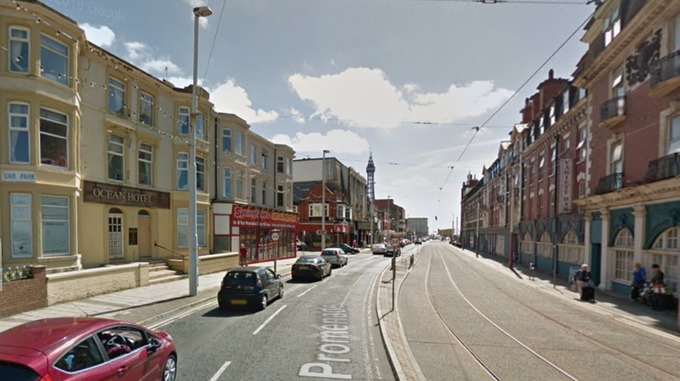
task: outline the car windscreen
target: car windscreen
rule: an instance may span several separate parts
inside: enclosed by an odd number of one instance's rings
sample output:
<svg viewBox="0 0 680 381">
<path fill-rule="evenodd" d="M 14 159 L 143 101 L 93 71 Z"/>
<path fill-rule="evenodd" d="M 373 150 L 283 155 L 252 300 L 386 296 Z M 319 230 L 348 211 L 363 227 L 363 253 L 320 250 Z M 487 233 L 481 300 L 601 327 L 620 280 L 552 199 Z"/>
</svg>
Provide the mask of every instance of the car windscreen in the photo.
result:
<svg viewBox="0 0 680 381">
<path fill-rule="evenodd" d="M 34 371 L 32 369 L 22 365 L 15 363 L 0 361 L 0 374 L 3 380 L 22 381 L 37 381 L 40 376 Z"/>
<path fill-rule="evenodd" d="M 256 281 L 256 276 L 255 272 L 239 271 L 228 272 L 225 277 L 223 283 L 230 286 L 239 285 L 245 285 L 250 286 L 255 285 Z"/>
</svg>

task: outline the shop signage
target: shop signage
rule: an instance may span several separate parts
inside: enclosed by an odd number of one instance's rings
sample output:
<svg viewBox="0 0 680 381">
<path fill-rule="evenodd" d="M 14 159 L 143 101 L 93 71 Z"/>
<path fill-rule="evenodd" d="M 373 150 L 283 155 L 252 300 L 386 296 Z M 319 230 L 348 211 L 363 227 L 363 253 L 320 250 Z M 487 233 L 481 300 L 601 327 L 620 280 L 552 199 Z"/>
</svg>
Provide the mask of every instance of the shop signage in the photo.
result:
<svg viewBox="0 0 680 381">
<path fill-rule="evenodd" d="M 298 215 L 294 213 L 288 213 L 271 210 L 245 206 L 234 206 L 232 213 L 232 226 L 249 227 L 276 228 L 296 229 L 298 220 Z"/>
<path fill-rule="evenodd" d="M 122 186 L 86 181 L 84 183 L 84 201 L 89 202 L 95 202 L 114 205 L 127 206 L 137 206 L 155 208 L 170 209 L 170 193 Z"/>
<path fill-rule="evenodd" d="M 22 171 L 13 171 L 2 171 L 2 180 L 6 182 L 36 182 L 36 175 L 34 172 Z"/>
<path fill-rule="evenodd" d="M 568 158 L 560 160 L 560 180 L 561 184 L 557 190 L 558 191 L 559 205 L 559 213 L 565 213 L 570 212 L 572 207 L 572 160 Z"/>
</svg>

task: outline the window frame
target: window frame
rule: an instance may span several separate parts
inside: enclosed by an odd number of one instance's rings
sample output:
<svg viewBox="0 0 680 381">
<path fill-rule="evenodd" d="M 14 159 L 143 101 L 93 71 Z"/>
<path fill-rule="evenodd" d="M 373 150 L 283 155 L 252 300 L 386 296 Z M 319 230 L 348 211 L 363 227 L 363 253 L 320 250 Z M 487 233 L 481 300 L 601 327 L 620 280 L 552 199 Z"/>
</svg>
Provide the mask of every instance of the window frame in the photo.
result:
<svg viewBox="0 0 680 381">
<path fill-rule="evenodd" d="M 228 198 L 233 197 L 232 186 L 232 169 L 228 167 L 224 167 L 223 170 L 223 184 L 222 193 L 223 197 Z"/>
<path fill-rule="evenodd" d="M 236 180 L 235 185 L 236 183 L 236 188 L 234 193 L 236 198 L 240 199 L 244 199 L 245 176 L 243 169 L 237 168 L 235 171 Z"/>
<path fill-rule="evenodd" d="M 125 138 L 114 134 L 110 134 L 107 138 L 107 179 L 111 181 L 120 182 L 125 182 Z M 117 157 L 120 161 L 120 169 L 119 167 L 120 178 L 113 177 L 112 168 L 112 159 Z M 120 148 L 120 152 L 111 149 L 113 145 Z"/>
<path fill-rule="evenodd" d="M 256 148 L 254 143 L 251 143 L 250 146 L 249 156 L 250 158 L 250 164 L 252 164 L 257 165 L 257 161 Z"/>
<path fill-rule="evenodd" d="M 149 126 L 154 126 L 155 120 L 155 111 L 154 107 L 155 103 L 155 97 L 148 92 L 144 91 L 140 91 L 138 99 L 138 121 L 143 124 Z M 149 110 L 148 121 L 145 121 L 143 117 L 144 115 L 143 111 L 147 107 Z"/>
<path fill-rule="evenodd" d="M 205 175 L 206 171 L 206 161 L 203 157 L 197 156 L 195 157 L 196 175 L 196 187 L 197 191 L 205 192 L 207 187 L 206 180 L 207 180 Z"/>
<path fill-rule="evenodd" d="M 234 140 L 235 145 L 234 148 L 234 153 L 235 153 L 241 156 L 245 157 L 244 152 L 244 137 L 245 137 L 242 131 L 235 131 Z"/>
<path fill-rule="evenodd" d="M 141 143 L 138 150 L 138 184 L 143 185 L 149 186 L 153 186 L 153 147 L 151 144 Z M 143 167 L 148 167 L 148 175 L 147 173 L 148 182 L 143 182 L 141 176 Z M 148 146 L 148 149 L 144 148 Z"/>
<path fill-rule="evenodd" d="M 56 110 L 44 107 L 41 107 L 39 119 L 40 127 L 39 137 L 40 137 L 39 145 L 40 151 L 40 165 L 44 165 L 54 167 L 68 169 L 69 167 L 69 125 L 70 127 L 69 119 L 69 115 Z M 63 165 L 43 162 L 43 138 L 62 139 L 65 146 L 65 150 L 63 160 Z M 43 120 L 64 126 L 65 134 L 64 136 L 60 136 L 54 133 L 48 132 L 43 132 Z M 59 121 L 54 119 L 50 119 L 46 116 L 43 116 L 43 112 L 56 114 L 64 117 L 65 122 Z M 58 163 L 62 162 L 62 158 L 59 158 L 55 161 Z"/>
<path fill-rule="evenodd" d="M 108 76 L 107 111 L 114 114 L 122 117 L 127 116 L 127 104 L 126 100 L 127 96 L 127 87 L 124 81 L 122 81 L 117 78 L 113 76 Z M 120 96 L 122 105 L 120 109 L 116 110 L 112 109 L 112 99 L 115 99 L 115 96 Z"/>
<path fill-rule="evenodd" d="M 186 106 L 178 106 L 178 112 L 177 121 L 178 135 L 187 136 L 191 133 L 191 127 L 190 125 L 191 121 L 190 108 Z M 184 128 L 187 128 L 185 133 Z M 187 127 L 183 127 L 184 124 Z"/>
<path fill-rule="evenodd" d="M 8 103 L 8 143 L 9 147 L 8 152 L 9 157 L 8 158 L 10 164 L 30 164 L 31 160 L 31 146 L 30 123 L 30 104 L 25 102 L 16 102 L 12 101 Z M 18 143 L 13 144 L 13 139 L 12 137 L 13 133 L 25 135 L 27 161 L 22 161 L 14 159 L 17 155 L 14 153 L 16 152 L 15 147 Z M 26 106 L 26 114 L 12 112 L 12 106 Z M 13 124 L 13 118 L 21 118 L 25 120 L 25 127 L 18 126 Z M 17 138 L 17 142 L 18 142 L 22 139 Z"/>
<path fill-rule="evenodd" d="M 205 114 L 199 111 L 198 111 L 196 115 L 195 128 L 195 136 L 197 139 L 206 140 L 207 135 L 206 130 L 206 123 Z"/>
<path fill-rule="evenodd" d="M 261 161 L 261 169 L 265 171 L 269 170 L 268 169 L 268 152 L 267 150 L 263 148 L 260 153 Z"/>
<path fill-rule="evenodd" d="M 232 130 L 229 128 L 223 128 L 222 131 L 222 137 L 221 142 L 222 148 L 222 152 L 232 152 Z"/>
<path fill-rule="evenodd" d="M 9 194 L 10 208 L 10 257 L 13 259 L 33 258 L 33 233 L 32 210 L 32 197 L 31 193 L 13 192 Z M 22 246 L 18 246 L 15 238 L 17 227 L 22 226 L 20 225 L 28 226 L 28 240 L 23 244 L 17 243 Z M 17 250 L 21 250 L 24 246 L 28 246 L 24 254 L 18 253 Z M 15 200 L 20 197 L 25 197 L 24 202 L 15 202 Z M 19 213 L 19 210 L 24 210 L 24 213 Z"/>
<path fill-rule="evenodd" d="M 189 154 L 186 152 L 178 152 L 176 158 L 176 177 L 177 175 L 176 184 L 177 190 L 188 190 L 188 186 Z M 181 182 L 184 177 L 185 181 L 184 186 L 181 185 Z"/>
<path fill-rule="evenodd" d="M 257 179 L 254 177 L 252 177 L 251 180 L 251 202 L 252 204 L 256 204 L 257 196 Z"/>
<path fill-rule="evenodd" d="M 680 153 L 680 114 L 674 116 L 671 120 L 668 126 L 666 137 L 666 155 L 670 155 L 676 153 Z M 677 136 L 673 139 L 673 130 L 677 128 Z M 677 121 L 676 125 L 673 124 Z"/>
<path fill-rule="evenodd" d="M 40 38 L 40 76 L 50 81 L 66 86 L 70 86 L 70 47 L 66 44 L 50 36 L 41 33 Z M 55 55 L 60 56 L 65 59 L 65 63 L 66 73 L 63 73 L 63 80 L 60 80 L 62 73 L 53 78 L 45 74 L 45 68 L 44 49 Z M 66 54 L 44 44 L 44 40 L 46 40 L 57 45 L 60 45 L 65 48 Z"/>
<path fill-rule="evenodd" d="M 70 222 L 70 214 L 71 206 L 70 208 L 71 201 L 69 197 L 63 196 L 56 196 L 43 194 L 41 197 L 41 249 L 42 255 L 46 257 L 61 256 L 70 254 L 70 229 L 71 231 Z M 56 236 L 65 237 L 66 241 L 66 250 L 50 251 L 46 248 L 45 241 L 46 233 L 50 228 L 52 226 L 56 226 L 57 223 L 61 223 L 65 225 L 66 229 L 66 234 L 49 235 L 52 236 Z M 46 207 L 45 202 L 46 199 L 61 200 L 65 200 L 65 205 L 47 205 L 47 208 L 55 208 L 66 209 L 66 219 L 46 219 L 45 216 L 49 214 L 44 211 Z"/>
<path fill-rule="evenodd" d="M 624 159 L 623 152 L 623 142 L 621 139 L 611 143 L 609 159 L 609 168 L 610 174 L 623 173 L 623 164 Z"/>
<path fill-rule="evenodd" d="M 8 71 L 14 73 L 25 74 L 29 74 L 31 70 L 30 69 L 31 63 L 30 59 L 31 43 L 31 30 L 22 26 L 10 25 L 8 29 Z M 13 54 L 15 45 L 22 45 L 21 51 L 25 44 L 26 59 L 25 60 L 25 70 L 13 70 L 13 67 L 20 67 L 20 65 L 14 63 L 16 59 L 20 59 L 23 55 L 19 54 Z M 20 31 L 26 33 L 26 38 L 13 36 L 13 31 Z M 17 57 L 13 61 L 12 57 Z"/>
<path fill-rule="evenodd" d="M 284 172 L 284 157 L 282 156 L 277 156 L 277 162 L 276 167 L 277 173 L 283 174 Z"/>
<path fill-rule="evenodd" d="M 267 199 L 268 185 L 266 181 L 262 181 L 261 190 L 261 203 L 262 205 L 266 205 L 267 203 Z"/>
</svg>

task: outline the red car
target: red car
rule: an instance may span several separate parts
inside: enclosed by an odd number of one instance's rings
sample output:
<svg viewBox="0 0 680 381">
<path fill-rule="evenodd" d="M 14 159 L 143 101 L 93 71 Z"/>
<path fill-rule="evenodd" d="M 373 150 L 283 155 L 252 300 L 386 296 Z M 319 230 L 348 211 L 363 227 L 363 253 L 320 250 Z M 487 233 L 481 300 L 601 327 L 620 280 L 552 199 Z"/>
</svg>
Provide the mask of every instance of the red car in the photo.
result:
<svg viewBox="0 0 680 381">
<path fill-rule="evenodd" d="M 174 381 L 177 373 L 177 354 L 175 345 L 170 335 L 164 332 L 156 332 L 133 323 L 102 318 L 63 317 L 38 320 L 23 324 L 0 333 L 0 379 L 18 381 L 114 380 L 119 381 L 159 380 L 166 381 Z"/>
</svg>

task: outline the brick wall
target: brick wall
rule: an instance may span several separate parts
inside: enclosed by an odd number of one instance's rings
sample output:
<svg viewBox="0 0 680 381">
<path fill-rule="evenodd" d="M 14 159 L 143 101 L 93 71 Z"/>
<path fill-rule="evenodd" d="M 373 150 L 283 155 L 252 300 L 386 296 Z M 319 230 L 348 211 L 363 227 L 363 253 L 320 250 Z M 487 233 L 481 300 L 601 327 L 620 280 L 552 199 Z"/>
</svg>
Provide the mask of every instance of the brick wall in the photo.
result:
<svg viewBox="0 0 680 381">
<path fill-rule="evenodd" d="M 45 307 L 48 305 L 47 294 L 46 266 L 32 266 L 33 278 L 4 282 L 2 291 L 0 291 L 0 317 L 8 316 L 19 313 Z"/>
</svg>

